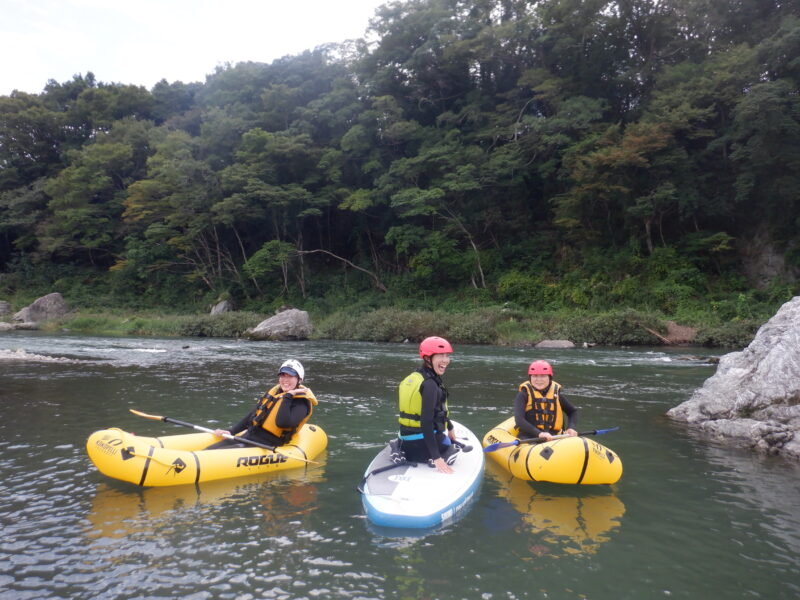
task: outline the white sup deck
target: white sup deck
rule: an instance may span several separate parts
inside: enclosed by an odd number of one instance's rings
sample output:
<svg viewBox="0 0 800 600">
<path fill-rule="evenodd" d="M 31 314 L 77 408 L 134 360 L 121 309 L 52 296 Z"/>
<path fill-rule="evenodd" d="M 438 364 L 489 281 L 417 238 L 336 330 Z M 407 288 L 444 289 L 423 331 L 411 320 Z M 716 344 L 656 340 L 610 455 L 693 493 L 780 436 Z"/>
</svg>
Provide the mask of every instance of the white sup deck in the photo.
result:
<svg viewBox="0 0 800 600">
<path fill-rule="evenodd" d="M 483 474 L 484 458 L 480 442 L 470 430 L 452 420 L 458 441 L 473 448 L 470 452 L 459 452 L 455 461 L 451 466 L 454 472 L 450 474 L 442 473 L 425 463 L 408 463 L 369 476 L 373 471 L 391 465 L 390 450 L 388 444 L 371 462 L 365 473 L 366 480 L 363 486 L 362 502 L 370 522 L 380 526 L 407 528 L 430 528 L 445 524 L 458 516 L 468 505 L 479 485 Z"/>
</svg>

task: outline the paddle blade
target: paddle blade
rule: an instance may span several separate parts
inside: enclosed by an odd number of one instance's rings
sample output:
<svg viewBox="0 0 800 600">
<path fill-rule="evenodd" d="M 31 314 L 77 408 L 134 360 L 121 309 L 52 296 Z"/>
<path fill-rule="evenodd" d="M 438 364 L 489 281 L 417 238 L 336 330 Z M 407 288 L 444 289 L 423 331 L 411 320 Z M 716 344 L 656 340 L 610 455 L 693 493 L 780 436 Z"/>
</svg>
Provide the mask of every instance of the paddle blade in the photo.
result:
<svg viewBox="0 0 800 600">
<path fill-rule="evenodd" d="M 165 417 L 154 415 L 149 414 L 133 409 L 129 409 L 129 411 L 138 416 L 149 419 L 154 420 L 163 421 Z"/>
<path fill-rule="evenodd" d="M 510 442 L 497 442 L 486 446 L 483 450 L 484 453 L 488 453 L 493 452 L 502 448 L 504 448 L 518 445 L 520 443 L 518 439 Z"/>
<path fill-rule="evenodd" d="M 613 428 L 595 430 L 593 433 L 597 435 L 600 435 L 615 431 L 619 429 L 618 425 L 617 427 L 611 427 Z"/>
</svg>

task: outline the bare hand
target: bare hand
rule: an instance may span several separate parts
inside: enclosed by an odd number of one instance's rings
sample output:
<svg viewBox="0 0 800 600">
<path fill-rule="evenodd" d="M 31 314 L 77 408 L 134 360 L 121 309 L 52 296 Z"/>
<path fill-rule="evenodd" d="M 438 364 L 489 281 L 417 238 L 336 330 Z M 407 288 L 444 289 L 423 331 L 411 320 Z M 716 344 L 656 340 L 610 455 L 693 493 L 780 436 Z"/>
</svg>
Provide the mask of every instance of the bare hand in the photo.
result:
<svg viewBox="0 0 800 600">
<path fill-rule="evenodd" d="M 444 473 L 449 474 L 453 473 L 452 468 L 441 458 L 436 458 L 433 462 L 438 471 Z"/>
<path fill-rule="evenodd" d="M 568 429 L 564 432 L 568 435 L 571 436 L 577 436 L 578 434 L 576 430 L 572 429 Z"/>
<path fill-rule="evenodd" d="M 225 430 L 218 429 L 214 430 L 213 434 L 218 437 L 222 437 L 231 436 L 230 432 L 226 430 Z"/>
<path fill-rule="evenodd" d="M 551 440 L 553 438 L 552 434 L 551 434 L 547 432 L 541 432 L 538 437 L 547 441 Z"/>
</svg>

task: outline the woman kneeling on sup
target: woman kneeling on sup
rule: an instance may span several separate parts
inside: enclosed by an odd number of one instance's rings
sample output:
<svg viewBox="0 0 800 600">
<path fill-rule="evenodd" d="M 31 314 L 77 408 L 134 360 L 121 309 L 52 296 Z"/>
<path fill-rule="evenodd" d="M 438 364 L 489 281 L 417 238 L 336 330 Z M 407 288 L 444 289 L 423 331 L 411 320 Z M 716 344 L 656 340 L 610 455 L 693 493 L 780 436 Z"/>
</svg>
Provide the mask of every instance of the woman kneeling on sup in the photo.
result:
<svg viewBox="0 0 800 600">
<path fill-rule="evenodd" d="M 430 462 L 439 472 L 446 473 L 453 472 L 447 461 L 456 454 L 454 428 L 448 417 L 447 392 L 442 383 L 442 377 L 450 362 L 450 354 L 454 351 L 447 340 L 435 336 L 424 339 L 419 345 L 419 354 L 423 361 L 422 365 L 399 384 L 399 409 L 400 437 L 403 451 L 407 460 L 413 462 Z"/>
</svg>

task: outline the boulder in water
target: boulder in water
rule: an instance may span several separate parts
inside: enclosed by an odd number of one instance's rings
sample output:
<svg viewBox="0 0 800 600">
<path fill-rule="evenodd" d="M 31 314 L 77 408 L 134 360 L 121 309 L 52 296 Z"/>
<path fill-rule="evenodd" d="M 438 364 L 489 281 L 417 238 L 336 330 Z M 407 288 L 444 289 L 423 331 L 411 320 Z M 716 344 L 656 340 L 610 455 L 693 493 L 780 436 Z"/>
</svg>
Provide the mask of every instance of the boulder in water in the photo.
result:
<svg viewBox="0 0 800 600">
<path fill-rule="evenodd" d="M 761 327 L 748 347 L 741 351 L 728 354 L 721 358 L 716 372 L 685 402 L 667 412 L 668 417 L 695 425 L 717 439 L 743 442 L 748 446 L 763 453 L 800 459 L 800 295 L 783 305 L 775 315 Z"/>
</svg>

